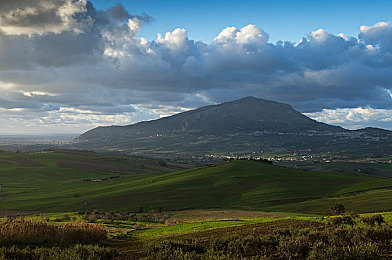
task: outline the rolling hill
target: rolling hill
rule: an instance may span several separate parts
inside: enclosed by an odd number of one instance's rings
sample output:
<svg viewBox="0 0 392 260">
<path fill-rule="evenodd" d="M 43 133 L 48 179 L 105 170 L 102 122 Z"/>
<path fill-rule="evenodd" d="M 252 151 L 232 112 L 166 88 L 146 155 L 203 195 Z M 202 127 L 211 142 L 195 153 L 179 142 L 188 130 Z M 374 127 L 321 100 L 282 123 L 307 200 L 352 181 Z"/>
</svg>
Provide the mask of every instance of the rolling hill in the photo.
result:
<svg viewBox="0 0 392 260">
<path fill-rule="evenodd" d="M 315 213 L 328 213 L 330 206 L 341 201 L 348 209 L 358 212 L 392 210 L 392 179 L 370 177 L 363 174 L 352 174 L 298 170 L 251 161 L 236 160 L 223 162 L 217 165 L 181 170 L 179 165 L 173 165 L 169 161 L 165 167 L 153 160 L 140 158 L 97 154 L 88 152 L 68 151 L 53 151 L 47 154 L 35 153 L 14 153 L 4 152 L 0 153 L 0 201 L 0 210 L 34 210 L 48 212 L 97 209 L 109 211 L 136 211 L 141 207 L 152 209 L 162 207 L 167 210 L 202 208 L 216 208 Z"/>
<path fill-rule="evenodd" d="M 137 123 L 132 125 L 100 127 L 91 130 L 76 138 L 72 146 L 78 148 L 102 151 L 119 151 L 132 154 L 166 158 L 182 157 L 187 158 L 203 157 L 210 155 L 244 155 L 270 153 L 312 152 L 317 153 L 339 153 L 345 155 L 370 156 L 391 154 L 390 147 L 392 143 L 392 132 L 375 128 L 368 128 L 352 131 L 340 127 L 318 122 L 298 112 L 290 105 L 252 97 L 248 97 L 238 100 L 221 104 L 208 106 L 155 120 Z"/>
</svg>

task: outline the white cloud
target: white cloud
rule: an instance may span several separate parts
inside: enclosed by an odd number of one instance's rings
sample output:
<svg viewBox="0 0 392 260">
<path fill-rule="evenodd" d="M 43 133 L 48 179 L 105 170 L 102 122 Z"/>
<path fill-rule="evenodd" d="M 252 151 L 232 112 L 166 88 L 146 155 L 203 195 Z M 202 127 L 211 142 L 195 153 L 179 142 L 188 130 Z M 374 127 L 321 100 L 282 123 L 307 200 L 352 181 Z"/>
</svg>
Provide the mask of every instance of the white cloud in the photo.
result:
<svg viewBox="0 0 392 260">
<path fill-rule="evenodd" d="M 267 42 L 269 37 L 268 34 L 258 27 L 254 25 L 250 24 L 240 29 L 233 27 L 228 27 L 222 30 L 222 31 L 214 40 L 214 44 L 221 44 L 225 46 L 232 44 L 237 44 L 241 45 L 248 44 L 262 44 Z"/>
<path fill-rule="evenodd" d="M 328 109 L 324 109 L 320 112 L 311 113 L 307 113 L 306 115 L 318 121 L 325 122 L 325 123 L 339 125 L 349 129 L 355 129 L 367 127 L 371 127 L 390 128 L 392 120 L 392 110 L 382 109 L 377 109 L 366 107 L 359 107 L 355 108 L 348 108 Z"/>
<path fill-rule="evenodd" d="M 184 29 L 177 28 L 172 32 L 167 32 L 163 38 L 161 34 L 158 34 L 156 42 L 165 46 L 170 49 L 174 51 L 181 51 L 186 50 L 188 41 L 187 36 L 187 31 Z"/>
</svg>

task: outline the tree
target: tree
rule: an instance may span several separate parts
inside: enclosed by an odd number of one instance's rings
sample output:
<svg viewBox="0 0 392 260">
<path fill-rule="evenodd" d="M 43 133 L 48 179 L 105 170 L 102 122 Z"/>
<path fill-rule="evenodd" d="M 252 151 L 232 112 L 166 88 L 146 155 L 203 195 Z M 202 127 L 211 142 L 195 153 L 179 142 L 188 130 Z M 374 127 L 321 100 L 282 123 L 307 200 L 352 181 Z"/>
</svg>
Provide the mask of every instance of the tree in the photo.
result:
<svg viewBox="0 0 392 260">
<path fill-rule="evenodd" d="M 167 163 L 165 161 L 161 160 L 159 160 L 158 163 L 160 166 L 165 167 L 167 166 Z"/>
<path fill-rule="evenodd" d="M 332 214 L 335 215 L 340 215 L 344 213 L 345 212 L 345 208 L 344 205 L 340 204 L 338 204 L 334 205 L 334 206 L 330 208 Z"/>
</svg>

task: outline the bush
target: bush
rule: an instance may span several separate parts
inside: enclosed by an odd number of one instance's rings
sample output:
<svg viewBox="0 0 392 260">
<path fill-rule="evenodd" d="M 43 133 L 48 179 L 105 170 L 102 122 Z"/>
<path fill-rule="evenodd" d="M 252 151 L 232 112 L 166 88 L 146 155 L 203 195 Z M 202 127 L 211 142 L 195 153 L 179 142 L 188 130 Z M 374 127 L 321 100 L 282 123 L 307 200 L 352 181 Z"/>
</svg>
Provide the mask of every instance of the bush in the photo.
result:
<svg viewBox="0 0 392 260">
<path fill-rule="evenodd" d="M 293 257 L 305 257 L 311 249 L 311 244 L 307 236 L 303 236 L 299 235 L 301 236 L 293 236 L 286 239 L 281 239 L 277 248 L 277 250 L 281 256 L 282 256 L 286 259 L 290 259 Z"/>
<path fill-rule="evenodd" d="M 343 247 L 327 246 L 320 244 L 315 245 L 309 255 L 307 259 L 311 260 L 328 259 L 332 260 L 349 259 L 384 259 L 380 253 L 380 249 L 376 244 L 372 243 L 361 243 L 354 245 L 351 247 Z"/>
<path fill-rule="evenodd" d="M 165 259 L 169 260 L 174 259 L 197 259 L 195 255 L 205 254 L 205 249 L 196 243 L 189 241 L 180 242 L 166 241 L 161 241 L 157 243 L 147 245 L 147 250 L 149 259 L 163 260 Z"/>
<path fill-rule="evenodd" d="M 262 254 L 262 255 L 269 251 L 273 250 L 279 243 L 274 236 L 259 237 L 253 236 L 243 238 L 237 237 L 233 237 L 223 240 L 216 240 L 211 243 L 211 246 L 214 252 L 218 252 L 222 254 L 226 254 L 240 256 L 256 256 Z"/>
<path fill-rule="evenodd" d="M 70 221 L 71 219 L 69 215 L 64 215 L 62 218 L 63 221 Z"/>
<path fill-rule="evenodd" d="M 178 225 L 180 222 L 176 219 L 166 219 L 165 221 L 165 225 L 168 226 Z"/>
<path fill-rule="evenodd" d="M 361 220 L 365 223 L 371 226 L 374 226 L 377 222 L 377 226 L 378 224 L 379 226 L 383 223 L 385 222 L 382 216 L 383 215 L 377 214 L 369 216 L 365 217 L 362 217 Z"/>
</svg>

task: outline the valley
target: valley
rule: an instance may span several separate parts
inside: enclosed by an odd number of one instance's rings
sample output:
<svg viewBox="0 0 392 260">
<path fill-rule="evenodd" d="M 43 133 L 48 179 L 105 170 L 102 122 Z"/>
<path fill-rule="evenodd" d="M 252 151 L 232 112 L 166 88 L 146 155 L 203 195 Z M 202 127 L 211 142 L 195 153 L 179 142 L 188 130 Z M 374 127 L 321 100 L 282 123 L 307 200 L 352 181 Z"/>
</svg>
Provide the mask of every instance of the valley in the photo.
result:
<svg viewBox="0 0 392 260">
<path fill-rule="evenodd" d="M 98 127 L 72 140 L 53 141 L 22 139 L 4 139 L 0 152 L 0 247 L 0 259 L 11 259 L 16 256 L 22 259 L 171 259 L 252 259 L 256 258 L 277 259 L 383 259 L 392 256 L 389 245 L 392 240 L 392 182 L 391 131 L 374 128 L 350 130 L 317 122 L 296 111 L 289 105 L 250 97 L 239 100 L 202 108 L 169 117 L 127 126 Z"/>
</svg>

